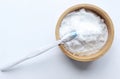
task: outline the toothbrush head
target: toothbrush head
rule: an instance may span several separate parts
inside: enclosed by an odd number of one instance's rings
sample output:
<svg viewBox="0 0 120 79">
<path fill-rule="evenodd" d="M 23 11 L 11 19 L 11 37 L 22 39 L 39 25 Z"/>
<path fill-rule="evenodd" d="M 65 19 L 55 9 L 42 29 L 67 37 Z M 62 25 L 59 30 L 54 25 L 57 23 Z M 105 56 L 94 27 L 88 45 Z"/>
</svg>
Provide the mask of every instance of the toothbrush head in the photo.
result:
<svg viewBox="0 0 120 79">
<path fill-rule="evenodd" d="M 64 43 L 72 40 L 79 35 L 77 33 L 76 31 L 71 31 L 71 32 L 62 37 L 61 41 L 63 42 L 61 43 Z"/>
</svg>

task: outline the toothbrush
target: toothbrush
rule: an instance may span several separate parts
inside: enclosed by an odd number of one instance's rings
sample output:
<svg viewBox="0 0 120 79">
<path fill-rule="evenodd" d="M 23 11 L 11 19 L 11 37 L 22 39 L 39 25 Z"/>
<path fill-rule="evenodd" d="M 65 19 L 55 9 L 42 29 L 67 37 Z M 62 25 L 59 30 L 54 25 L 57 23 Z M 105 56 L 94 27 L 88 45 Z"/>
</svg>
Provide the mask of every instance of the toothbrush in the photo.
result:
<svg viewBox="0 0 120 79">
<path fill-rule="evenodd" d="M 64 44 L 66 42 L 70 41 L 76 37 L 77 36 L 77 32 L 75 31 L 73 31 L 69 33 L 64 36 L 63 36 L 61 40 L 56 41 L 53 43 L 41 48 L 39 51 L 40 52 L 35 52 L 31 53 L 26 56 L 22 58 L 17 61 L 7 65 L 1 69 L 2 72 L 7 71 L 13 67 L 25 61 L 35 57 L 53 48 L 56 46 L 58 46 L 60 44 Z"/>
</svg>

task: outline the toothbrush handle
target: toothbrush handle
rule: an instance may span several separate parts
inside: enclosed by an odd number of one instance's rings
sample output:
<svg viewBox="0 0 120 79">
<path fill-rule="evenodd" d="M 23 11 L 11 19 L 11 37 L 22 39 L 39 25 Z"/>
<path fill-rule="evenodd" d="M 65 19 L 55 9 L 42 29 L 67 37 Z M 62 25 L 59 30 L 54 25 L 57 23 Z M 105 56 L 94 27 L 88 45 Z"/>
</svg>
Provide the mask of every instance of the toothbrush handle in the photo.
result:
<svg viewBox="0 0 120 79">
<path fill-rule="evenodd" d="M 59 40 L 57 41 L 56 41 L 53 43 L 41 48 L 41 49 L 36 52 L 33 52 L 22 58 L 17 61 L 7 65 L 0 70 L 2 71 L 7 71 L 18 64 L 19 64 L 27 60 L 37 56 L 43 53 L 56 46 L 62 42 Z"/>
</svg>

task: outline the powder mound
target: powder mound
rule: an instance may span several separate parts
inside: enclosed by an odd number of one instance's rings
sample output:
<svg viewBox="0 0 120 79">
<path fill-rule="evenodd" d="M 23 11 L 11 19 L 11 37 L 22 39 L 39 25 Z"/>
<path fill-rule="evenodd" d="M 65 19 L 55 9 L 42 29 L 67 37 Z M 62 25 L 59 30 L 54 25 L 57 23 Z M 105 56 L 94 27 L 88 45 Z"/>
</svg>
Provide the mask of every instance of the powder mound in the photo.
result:
<svg viewBox="0 0 120 79">
<path fill-rule="evenodd" d="M 90 55 L 96 53 L 104 46 L 106 42 L 108 37 L 108 33 L 107 26 L 104 22 L 104 19 L 103 19 L 99 16 L 93 12 L 89 10 L 83 9 L 79 9 L 81 10 L 70 12 L 72 13 L 67 14 L 64 18 L 61 23 L 60 30 L 59 29 L 60 38 L 61 38 L 65 35 L 69 33 L 73 30 L 76 30 L 78 34 L 78 36 L 74 39 L 71 41 L 64 43 L 64 47 L 69 51 L 74 54 L 80 55 L 81 56 L 85 56 Z"/>
</svg>

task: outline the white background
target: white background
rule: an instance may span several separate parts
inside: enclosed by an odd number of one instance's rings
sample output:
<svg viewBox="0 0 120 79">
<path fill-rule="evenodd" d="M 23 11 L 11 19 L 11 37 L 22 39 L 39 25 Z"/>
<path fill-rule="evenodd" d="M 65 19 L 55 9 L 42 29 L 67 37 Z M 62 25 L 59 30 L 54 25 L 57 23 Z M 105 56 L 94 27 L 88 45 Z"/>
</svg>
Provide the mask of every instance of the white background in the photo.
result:
<svg viewBox="0 0 120 79">
<path fill-rule="evenodd" d="M 60 15 L 68 8 L 76 4 L 85 3 L 95 4 L 96 5 L 100 7 L 108 13 L 112 20 L 114 24 L 115 32 L 115 36 L 113 44 L 110 50 L 102 57 L 96 61 L 87 63 L 83 63 L 72 60 L 65 56 L 59 48 L 57 47 L 35 58 L 25 62 L 17 66 L 10 71 L 8 72 L 0 72 L 0 79 L 120 79 L 120 34 L 120 10 L 119 12 L 120 3 L 115 0 L 0 0 L 0 67 L 1 67 L 5 64 L 9 63 L 16 60 L 25 55 L 38 49 L 42 46 L 52 42 L 55 41 L 55 29 L 57 21 Z"/>
</svg>

